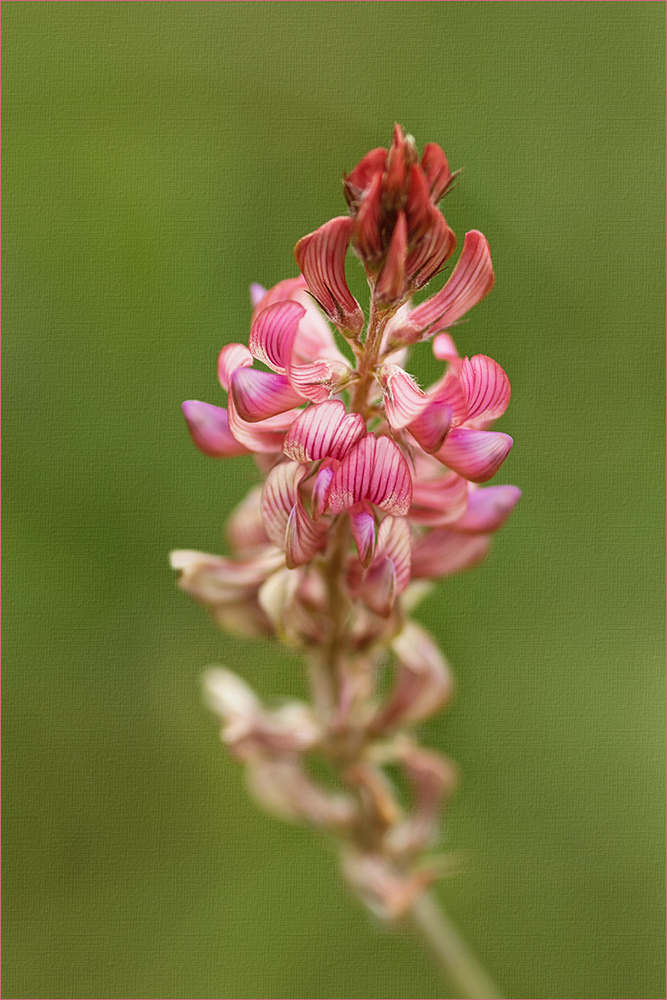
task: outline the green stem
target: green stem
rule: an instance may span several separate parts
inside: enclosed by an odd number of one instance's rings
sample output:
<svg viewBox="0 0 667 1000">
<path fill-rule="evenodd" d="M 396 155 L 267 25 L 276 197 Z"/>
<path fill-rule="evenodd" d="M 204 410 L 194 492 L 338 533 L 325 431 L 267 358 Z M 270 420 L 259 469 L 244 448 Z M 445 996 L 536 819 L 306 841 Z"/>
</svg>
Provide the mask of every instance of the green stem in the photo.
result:
<svg viewBox="0 0 667 1000">
<path fill-rule="evenodd" d="M 431 894 L 426 893 L 419 898 L 410 915 L 412 924 L 429 945 L 442 968 L 455 986 L 462 991 L 460 995 L 467 998 L 501 998 L 502 994 L 494 984 L 474 955 L 445 911 Z"/>
</svg>

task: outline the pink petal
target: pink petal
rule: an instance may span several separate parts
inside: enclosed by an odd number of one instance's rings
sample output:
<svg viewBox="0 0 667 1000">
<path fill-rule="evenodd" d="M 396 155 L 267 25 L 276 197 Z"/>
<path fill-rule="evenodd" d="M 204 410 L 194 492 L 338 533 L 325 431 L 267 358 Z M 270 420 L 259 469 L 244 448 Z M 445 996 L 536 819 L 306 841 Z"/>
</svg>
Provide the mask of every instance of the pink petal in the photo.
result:
<svg viewBox="0 0 667 1000">
<path fill-rule="evenodd" d="M 375 518 L 371 507 L 366 501 L 349 511 L 349 515 L 352 532 L 362 566 L 368 567 L 373 558 L 375 550 Z"/>
<path fill-rule="evenodd" d="M 227 410 L 207 403 L 194 400 L 188 400 L 181 405 L 194 444 L 205 454 L 211 457 L 220 458 L 232 457 L 248 453 L 248 449 L 235 438 L 230 430 Z"/>
<path fill-rule="evenodd" d="M 237 369 L 232 375 L 231 392 L 237 412 L 243 420 L 254 423 L 284 412 L 302 403 L 304 398 L 294 391 L 286 376 L 245 367 Z"/>
<path fill-rule="evenodd" d="M 451 180 L 452 176 L 445 153 L 440 146 L 434 143 L 429 143 L 424 146 L 422 156 L 421 165 L 430 187 L 430 192 L 433 200 L 436 204 L 446 192 Z"/>
<path fill-rule="evenodd" d="M 439 211 L 433 206 L 432 211 L 432 224 L 427 233 L 408 256 L 406 263 L 406 273 L 414 289 L 422 288 L 441 270 L 444 264 L 454 251 L 456 247 L 456 237 Z M 414 312 L 409 319 L 414 321 Z"/>
<path fill-rule="evenodd" d="M 264 291 L 264 295 L 256 303 L 252 301 L 254 312 L 253 310 L 252 321 L 256 319 L 259 312 L 265 308 L 273 304 L 294 299 L 298 295 L 299 291 L 303 291 L 306 287 L 306 282 L 302 275 L 293 278 L 285 279 L 273 286 L 269 289 Z M 260 285 L 255 285 L 250 288 L 261 289 Z"/>
<path fill-rule="evenodd" d="M 345 257 L 354 227 L 354 220 L 346 216 L 334 218 L 312 233 L 302 238 L 297 244 L 294 251 L 295 259 L 307 282 L 309 290 L 335 325 L 355 336 L 361 332 L 364 324 L 363 312 L 350 292 L 345 275 Z"/>
<path fill-rule="evenodd" d="M 320 467 L 313 486 L 311 497 L 311 516 L 314 521 L 318 521 L 324 513 L 327 503 L 331 486 L 336 470 L 339 466 L 340 462 L 327 458 L 325 458 Z"/>
<path fill-rule="evenodd" d="M 452 415 L 452 426 L 455 427 L 465 422 L 468 416 L 467 397 L 456 370 L 450 368 L 441 380 L 428 390 L 429 399 L 433 402 L 443 403 L 451 407 Z"/>
<path fill-rule="evenodd" d="M 464 428 L 454 428 L 447 437 L 444 444 L 435 457 L 445 465 L 472 482 L 485 482 L 494 476 L 507 456 L 513 444 L 513 440 L 509 435 L 499 432 L 476 430 Z"/>
<path fill-rule="evenodd" d="M 234 560 L 189 550 L 180 550 L 171 553 L 171 568 L 182 571 L 179 583 L 180 587 L 204 604 L 215 606 L 221 604 L 235 602 L 256 592 L 258 588 L 282 563 L 282 553 L 272 546 L 268 546 L 261 554 L 254 558 L 242 560 Z"/>
<path fill-rule="evenodd" d="M 286 455 L 296 461 L 303 462 L 317 461 L 325 457 L 342 459 L 352 446 L 361 438 L 365 431 L 365 424 L 360 414 L 346 414 L 344 404 L 339 400 L 328 400 L 313 406 L 308 407 L 297 419 L 291 427 L 283 447 Z"/>
<path fill-rule="evenodd" d="M 336 391 L 338 386 L 350 376 L 351 370 L 346 363 L 333 360 L 322 359 L 309 364 L 291 366 L 288 370 L 288 379 L 294 390 L 304 397 L 314 402 L 319 402 L 327 399 L 331 393 Z"/>
<path fill-rule="evenodd" d="M 380 302 L 387 304 L 397 303 L 404 297 L 405 283 L 405 266 L 407 250 L 407 224 L 405 212 L 399 211 L 392 235 L 386 258 L 375 287 L 376 298 Z"/>
<path fill-rule="evenodd" d="M 396 594 L 396 572 L 393 562 L 387 556 L 381 556 L 375 560 L 365 574 L 359 590 L 359 594 L 366 605 L 376 614 L 381 617 L 389 617 L 392 611 Z"/>
<path fill-rule="evenodd" d="M 452 526 L 453 530 L 471 533 L 490 533 L 496 531 L 508 518 L 521 496 L 521 489 L 507 484 L 470 490 L 467 511 Z"/>
<path fill-rule="evenodd" d="M 260 310 L 252 324 L 249 340 L 249 348 L 252 355 L 280 374 L 285 374 L 291 362 L 293 347 L 300 321 L 305 314 L 305 309 L 297 302 L 290 300 L 270 305 Z"/>
<path fill-rule="evenodd" d="M 468 535 L 443 528 L 436 528 L 423 537 L 412 548 L 411 579 L 434 579 L 447 576 L 472 567 L 486 557 L 489 546 L 489 535 Z"/>
<path fill-rule="evenodd" d="M 416 523 L 434 525 L 442 525 L 454 522 L 461 518 L 467 509 L 469 488 L 468 483 L 464 478 L 452 472 L 432 480 L 416 479 L 413 485 L 413 499 L 409 518 Z"/>
<path fill-rule="evenodd" d="M 360 501 L 365 499 L 389 513 L 405 516 L 408 512 L 412 496 L 412 481 L 409 468 L 397 445 L 384 435 L 377 439 L 371 432 L 360 440 L 348 453 L 335 474 L 329 494 L 328 508 L 333 514 L 348 509 Z"/>
<path fill-rule="evenodd" d="M 269 475 L 264 486 L 261 500 L 262 516 L 267 534 L 274 544 L 285 550 L 287 567 L 291 569 L 308 561 L 316 551 L 322 547 L 326 539 L 326 526 L 322 524 L 316 525 L 308 517 L 299 494 L 298 486 L 307 471 L 306 466 L 291 462 L 276 466 Z"/>
<path fill-rule="evenodd" d="M 258 453 L 276 453 L 281 451 L 285 433 L 301 410 L 290 410 L 257 422 L 248 422 L 242 419 L 237 411 L 231 391 L 228 398 L 228 415 L 230 429 L 235 438 L 251 451 Z"/>
<path fill-rule="evenodd" d="M 321 311 L 307 290 L 306 280 L 300 274 L 298 277 L 284 280 L 268 290 L 256 306 L 252 318 L 254 322 L 259 312 L 271 305 L 288 301 L 297 302 L 305 309 L 305 313 L 299 322 L 297 334 L 293 344 L 291 361 L 295 364 L 312 362 L 318 359 L 326 359 L 345 363 L 345 359 L 338 350 L 335 345 L 331 329 Z"/>
<path fill-rule="evenodd" d="M 239 368 L 252 366 L 253 362 L 252 355 L 246 346 L 241 344 L 234 343 L 224 346 L 218 355 L 218 379 L 224 390 L 229 391 L 232 375 Z"/>
<path fill-rule="evenodd" d="M 437 452 L 442 445 L 452 424 L 452 407 L 446 403 L 435 401 L 428 406 L 419 416 L 408 425 L 408 429 L 424 451 L 431 454 Z"/>
<path fill-rule="evenodd" d="M 411 314 L 411 321 L 424 329 L 433 327 L 437 323 L 440 328 L 449 326 L 471 309 L 491 291 L 495 280 L 488 243 L 483 235 L 477 231 L 471 231 L 466 234 L 462 253 L 447 283 L 438 293 L 417 307 Z"/>
<path fill-rule="evenodd" d="M 423 412 L 429 405 L 430 401 L 428 396 L 420 389 L 412 377 L 399 366 L 392 364 L 384 364 L 377 370 L 377 377 L 384 390 L 384 402 L 387 419 L 393 430 L 399 430 L 404 428 Z"/>
<path fill-rule="evenodd" d="M 387 516 L 382 522 L 379 529 L 376 549 L 377 557 L 383 556 L 390 559 L 394 567 L 396 582 L 396 594 L 403 592 L 410 581 L 411 551 L 411 539 L 410 530 L 405 518 Z"/>
<path fill-rule="evenodd" d="M 500 365 L 492 359 L 483 355 L 477 355 L 469 359 L 465 358 L 459 376 L 461 384 L 465 392 L 468 411 L 466 421 L 483 421 L 485 425 L 497 419 L 505 412 L 511 398 L 511 388 L 509 379 Z"/>
<path fill-rule="evenodd" d="M 461 360 L 454 342 L 449 333 L 443 332 L 435 336 L 432 345 L 434 357 L 439 360 L 443 360 L 451 363 L 460 362 Z"/>
</svg>

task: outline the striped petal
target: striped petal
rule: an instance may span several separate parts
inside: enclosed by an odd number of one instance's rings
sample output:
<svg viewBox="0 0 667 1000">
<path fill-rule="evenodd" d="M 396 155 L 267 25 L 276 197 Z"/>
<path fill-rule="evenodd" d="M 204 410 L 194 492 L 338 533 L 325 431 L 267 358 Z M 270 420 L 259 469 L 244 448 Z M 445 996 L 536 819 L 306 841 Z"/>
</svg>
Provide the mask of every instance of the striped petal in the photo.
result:
<svg viewBox="0 0 667 1000">
<path fill-rule="evenodd" d="M 364 322 L 362 310 L 350 291 L 345 276 L 345 257 L 354 227 L 354 220 L 346 216 L 334 218 L 312 233 L 302 238 L 297 244 L 294 251 L 295 259 L 307 282 L 309 290 L 332 322 L 341 329 L 356 337 L 361 332 Z"/>
<path fill-rule="evenodd" d="M 366 572 L 359 588 L 359 595 L 367 606 L 376 614 L 381 617 L 386 618 L 391 615 L 396 595 L 396 572 L 393 562 L 385 556 L 375 559 Z"/>
<path fill-rule="evenodd" d="M 297 409 L 292 409 L 260 421 L 250 422 L 243 420 L 236 409 L 233 395 L 230 391 L 228 398 L 228 414 L 230 430 L 235 438 L 249 450 L 258 453 L 274 454 L 281 451 L 285 432 L 301 411 Z"/>
<path fill-rule="evenodd" d="M 440 381 L 431 387 L 428 391 L 429 398 L 433 402 L 443 403 L 451 407 L 452 415 L 452 426 L 455 427 L 465 422 L 468 416 L 467 397 L 456 371 L 450 369 Z"/>
<path fill-rule="evenodd" d="M 285 374 L 291 362 L 293 347 L 300 321 L 306 313 L 304 307 L 297 302 L 289 300 L 273 304 L 259 310 L 252 324 L 249 339 L 249 349 L 252 356 L 265 364 L 279 374 Z"/>
<path fill-rule="evenodd" d="M 480 562 L 487 554 L 490 542 L 489 535 L 467 535 L 444 528 L 436 528 L 420 539 L 412 548 L 412 556 L 411 573 L 412 579 L 435 579 L 447 576 L 471 567 Z"/>
<path fill-rule="evenodd" d="M 487 481 L 495 475 L 507 456 L 513 444 L 513 439 L 508 435 L 500 432 L 477 430 L 465 428 L 454 428 L 447 437 L 444 444 L 435 457 L 445 465 L 470 481 L 479 483 Z"/>
<path fill-rule="evenodd" d="M 385 147 L 371 149 L 359 162 L 350 173 L 344 177 L 344 190 L 348 204 L 352 205 L 358 201 L 377 173 L 383 174 L 385 167 L 388 151 Z"/>
<path fill-rule="evenodd" d="M 314 482 L 311 497 L 311 516 L 314 521 L 318 521 L 324 513 L 327 505 L 330 489 L 336 470 L 341 463 L 331 459 L 325 458 L 321 465 Z"/>
<path fill-rule="evenodd" d="M 328 508 L 332 513 L 348 510 L 362 500 L 367 500 L 389 513 L 404 517 L 408 512 L 412 497 L 412 481 L 410 472 L 404 457 L 395 443 L 385 436 L 378 438 L 370 432 L 350 450 L 335 473 L 329 493 Z"/>
<path fill-rule="evenodd" d="M 248 449 L 234 437 L 230 429 L 227 410 L 207 403 L 194 400 L 189 400 L 182 404 L 183 411 L 193 443 L 206 455 L 216 458 L 223 458 L 232 457 L 248 453 Z"/>
<path fill-rule="evenodd" d="M 388 421 L 393 430 L 400 430 L 404 428 L 423 412 L 429 406 L 430 400 L 426 393 L 420 389 L 413 378 L 399 366 L 394 364 L 384 364 L 377 370 L 377 377 L 383 388 L 385 410 Z"/>
<path fill-rule="evenodd" d="M 294 461 L 276 466 L 269 475 L 264 486 L 261 502 L 263 519 L 266 532 L 273 543 L 285 551 L 287 567 L 291 569 L 308 561 L 326 542 L 326 526 L 322 524 L 315 525 L 308 516 L 298 491 L 299 484 L 307 472 L 307 467 Z"/>
<path fill-rule="evenodd" d="M 517 487 L 510 485 L 498 485 L 470 491 L 467 510 L 452 526 L 452 530 L 476 534 L 493 532 L 500 528 L 510 515 L 521 496 L 521 490 Z"/>
<path fill-rule="evenodd" d="M 464 514 L 468 506 L 469 484 L 464 478 L 452 472 L 432 480 L 423 481 L 418 479 L 414 482 L 412 506 L 410 510 L 410 517 L 413 522 L 428 525 L 443 525 L 458 521 Z"/>
<path fill-rule="evenodd" d="M 459 376 L 466 398 L 467 410 L 466 424 L 474 420 L 485 426 L 500 417 L 506 411 L 511 395 L 511 388 L 508 376 L 499 364 L 489 357 L 482 355 L 477 355 L 464 360 Z"/>
<path fill-rule="evenodd" d="M 481 232 L 471 231 L 465 235 L 464 248 L 451 276 L 441 291 L 417 307 L 411 314 L 410 320 L 426 331 L 436 325 L 441 329 L 451 325 L 485 297 L 491 290 L 495 280 L 488 243 Z"/>
<path fill-rule="evenodd" d="M 287 522 L 284 542 L 286 563 L 287 569 L 293 569 L 308 562 L 316 552 L 322 549 L 326 542 L 326 526 L 322 524 L 315 524 L 309 517 L 297 492 L 296 502 L 291 511 Z"/>
<path fill-rule="evenodd" d="M 269 289 L 255 307 L 252 318 L 253 323 L 260 311 L 271 305 L 287 301 L 295 301 L 305 309 L 305 313 L 299 322 L 297 334 L 293 346 L 291 359 L 293 363 L 308 363 L 318 359 L 328 359 L 345 363 L 345 359 L 336 347 L 330 326 L 312 297 L 307 290 L 307 284 L 302 274 L 297 277 L 284 280 Z"/>
<path fill-rule="evenodd" d="M 367 502 L 363 503 L 349 512 L 350 523 L 352 532 L 362 566 L 369 567 L 375 552 L 376 532 L 375 518 L 371 507 Z"/>
<path fill-rule="evenodd" d="M 245 421 L 255 423 L 284 412 L 303 403 L 303 397 L 294 391 L 286 376 L 247 367 L 242 367 L 233 372 L 230 387 L 236 409 L 240 417 Z"/>
<path fill-rule="evenodd" d="M 252 366 L 253 362 L 253 356 L 245 345 L 234 343 L 224 346 L 218 355 L 218 378 L 221 385 L 225 391 L 229 391 L 233 373 L 239 368 Z"/>
<path fill-rule="evenodd" d="M 447 403 L 435 401 L 428 406 L 419 416 L 408 425 L 408 430 L 423 449 L 430 454 L 437 452 L 442 445 L 451 427 L 453 410 Z"/>
<path fill-rule="evenodd" d="M 339 400 L 327 400 L 305 410 L 292 425 L 284 443 L 283 449 L 286 455 L 295 461 L 304 463 L 330 457 L 341 460 L 365 432 L 365 424 L 360 414 L 346 414 L 344 404 Z"/>
<path fill-rule="evenodd" d="M 293 389 L 302 396 L 314 402 L 320 402 L 327 399 L 331 393 L 337 390 L 338 386 L 350 376 L 352 370 L 345 362 L 326 359 L 321 359 L 309 364 L 289 366 L 287 376 Z"/>
<path fill-rule="evenodd" d="M 441 270 L 444 264 L 454 251 L 456 247 L 456 237 L 439 211 L 434 207 L 432 211 L 432 224 L 427 233 L 408 256 L 406 262 L 406 272 L 409 280 L 414 289 L 422 288 Z"/>
</svg>

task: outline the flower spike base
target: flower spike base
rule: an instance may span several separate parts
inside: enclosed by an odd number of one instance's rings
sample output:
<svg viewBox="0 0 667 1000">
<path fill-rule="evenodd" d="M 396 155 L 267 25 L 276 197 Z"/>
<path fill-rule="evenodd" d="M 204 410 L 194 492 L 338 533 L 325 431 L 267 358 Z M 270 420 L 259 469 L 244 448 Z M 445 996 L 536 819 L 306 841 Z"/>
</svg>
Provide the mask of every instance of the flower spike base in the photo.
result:
<svg viewBox="0 0 667 1000">
<path fill-rule="evenodd" d="M 434 853 L 442 808 L 457 784 L 456 766 L 418 743 L 412 728 L 447 705 L 453 689 L 448 665 L 429 634 L 408 615 L 433 581 L 471 567 L 486 557 L 491 537 L 512 512 L 521 492 L 510 485 L 481 486 L 496 474 L 513 445 L 509 435 L 490 429 L 510 403 L 510 381 L 500 365 L 487 356 L 460 357 L 449 329 L 493 288 L 494 277 L 487 240 L 477 230 L 467 233 L 456 265 L 442 290 L 413 308 L 411 297 L 439 273 L 456 248 L 456 239 L 437 205 L 454 179 L 441 147 L 428 143 L 420 159 L 413 139 L 396 126 L 390 147 L 371 150 L 343 180 L 349 214 L 332 219 L 299 241 L 294 255 L 301 274 L 269 289 L 251 286 L 252 316 L 248 344 L 229 343 L 218 356 L 218 377 L 227 397 L 227 407 L 191 400 L 182 407 L 195 446 L 214 459 L 253 454 L 264 479 L 229 517 L 226 534 L 233 555 L 222 557 L 189 550 L 171 553 L 183 589 L 208 608 L 220 627 L 251 636 L 271 637 L 301 651 L 308 667 L 313 700 L 266 708 L 242 679 L 226 669 L 211 669 L 205 678 L 208 701 L 222 722 L 222 739 L 245 768 L 250 791 L 261 805 L 283 818 L 322 829 L 339 842 L 342 874 L 359 899 L 383 921 L 418 927 L 457 986 L 468 997 L 500 996 L 434 900 L 429 887 L 446 871 L 446 859 Z M 403 368 L 408 347 L 430 339 L 443 376 L 423 390 Z M 350 245 L 364 267 L 370 290 L 368 320 L 346 283 L 345 260 Z M 387 768 L 400 770 L 410 794 L 404 802 L 387 775 Z M 314 760 L 325 761 L 336 787 L 314 778 Z M 345 341 L 356 363 L 339 349 Z"/>
</svg>

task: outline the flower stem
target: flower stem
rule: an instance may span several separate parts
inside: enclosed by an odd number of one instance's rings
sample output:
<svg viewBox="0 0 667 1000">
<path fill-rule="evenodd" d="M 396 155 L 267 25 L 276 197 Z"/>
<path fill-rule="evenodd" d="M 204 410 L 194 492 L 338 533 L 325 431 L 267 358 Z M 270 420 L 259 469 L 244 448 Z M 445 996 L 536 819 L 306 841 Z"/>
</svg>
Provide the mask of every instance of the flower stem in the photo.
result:
<svg viewBox="0 0 667 1000">
<path fill-rule="evenodd" d="M 440 965 L 454 985 L 462 991 L 460 995 L 467 998 L 501 998 L 501 994 L 471 951 L 443 908 L 438 903 L 432 894 L 423 894 L 416 902 L 410 914 L 412 924 L 433 951 Z"/>
</svg>

